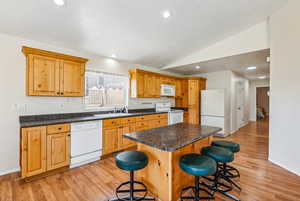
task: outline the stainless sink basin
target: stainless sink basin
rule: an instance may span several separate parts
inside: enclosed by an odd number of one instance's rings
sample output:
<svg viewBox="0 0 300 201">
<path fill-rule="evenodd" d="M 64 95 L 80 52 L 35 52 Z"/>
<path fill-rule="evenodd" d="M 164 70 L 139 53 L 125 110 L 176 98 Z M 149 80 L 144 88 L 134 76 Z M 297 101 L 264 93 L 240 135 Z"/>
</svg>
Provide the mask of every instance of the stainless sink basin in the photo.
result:
<svg viewBox="0 0 300 201">
<path fill-rule="evenodd" d="M 110 117 L 116 117 L 129 116 L 133 114 L 125 113 L 110 113 L 108 114 L 96 114 L 92 116 L 97 117 L 101 117 L 105 118 Z"/>
</svg>

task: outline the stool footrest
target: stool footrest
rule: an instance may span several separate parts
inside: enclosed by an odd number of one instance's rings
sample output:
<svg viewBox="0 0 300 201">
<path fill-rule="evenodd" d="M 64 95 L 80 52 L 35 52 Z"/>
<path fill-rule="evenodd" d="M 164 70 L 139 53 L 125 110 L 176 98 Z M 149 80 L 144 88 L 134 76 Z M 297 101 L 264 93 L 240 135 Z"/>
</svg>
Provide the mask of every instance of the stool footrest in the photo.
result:
<svg viewBox="0 0 300 201">
<path fill-rule="evenodd" d="M 147 197 L 135 196 L 134 198 L 133 196 L 133 201 L 150 200 L 155 201 L 155 198 Z M 131 201 L 131 198 L 129 197 L 125 197 L 123 198 L 119 198 L 118 200 L 118 198 L 110 200 L 108 201 Z"/>
<path fill-rule="evenodd" d="M 227 177 L 232 178 L 240 178 L 240 174 L 238 170 L 235 168 L 229 165 L 224 166 L 226 167 L 222 166 L 220 166 L 220 169 L 224 171 Z"/>
</svg>

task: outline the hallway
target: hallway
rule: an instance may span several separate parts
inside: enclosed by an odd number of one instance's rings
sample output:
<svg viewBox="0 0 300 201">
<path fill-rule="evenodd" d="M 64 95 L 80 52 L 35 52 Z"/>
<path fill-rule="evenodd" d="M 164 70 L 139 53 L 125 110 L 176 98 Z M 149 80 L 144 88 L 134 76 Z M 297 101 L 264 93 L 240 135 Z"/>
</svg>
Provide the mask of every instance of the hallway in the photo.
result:
<svg viewBox="0 0 300 201">
<path fill-rule="evenodd" d="M 269 129 L 268 119 L 255 122 L 251 122 L 226 140 L 231 140 L 241 144 L 241 151 L 236 156 L 236 158 L 233 164 L 240 170 L 241 176 L 240 183 L 243 189 L 242 193 L 235 192 L 234 194 L 241 198 L 244 201 L 296 201 L 300 200 L 300 177 L 287 171 L 280 167 L 268 161 Z M 229 200 L 219 196 L 217 200 Z"/>
<path fill-rule="evenodd" d="M 29 183 L 24 183 L 16 180 L 18 174 L 13 174 L 0 177 L 0 201 L 105 201 L 114 196 L 114 190 L 118 184 L 127 180 L 127 173 L 115 168 L 114 159 L 111 157 L 101 161 L 77 168 L 71 170 Z M 236 191 L 232 192 L 243 201 L 296 201 L 300 200 L 300 177 L 297 176 L 267 161 L 268 155 L 268 121 L 260 121 L 256 123 L 253 122 L 244 127 L 232 136 L 226 139 L 234 141 L 241 144 L 241 152 L 237 155 L 233 166 L 237 167 L 241 173 L 240 183 L 243 189 L 241 193 Z M 220 195 L 216 195 L 216 201 L 228 201 L 230 200 Z"/>
</svg>

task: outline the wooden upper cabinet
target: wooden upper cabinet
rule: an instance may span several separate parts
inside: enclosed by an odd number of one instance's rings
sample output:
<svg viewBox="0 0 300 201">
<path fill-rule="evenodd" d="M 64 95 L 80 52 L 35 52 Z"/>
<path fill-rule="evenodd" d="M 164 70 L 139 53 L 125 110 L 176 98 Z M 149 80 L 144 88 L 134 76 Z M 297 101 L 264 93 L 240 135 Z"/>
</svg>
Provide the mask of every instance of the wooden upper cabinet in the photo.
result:
<svg viewBox="0 0 300 201">
<path fill-rule="evenodd" d="M 84 96 L 84 78 L 85 68 L 84 64 L 82 64 L 70 61 L 61 61 L 61 77 L 62 75 L 61 84 L 61 95 L 68 96 Z"/>
<path fill-rule="evenodd" d="M 32 128 L 23 128 L 22 130 L 21 147 L 21 177 L 23 178 L 32 176 L 37 175 L 46 171 L 46 136 L 47 132 L 46 131 L 46 127 L 34 127 Z"/>
<path fill-rule="evenodd" d="M 58 96 L 77 97 L 84 96 L 84 82 L 85 64 L 88 60 L 83 58 L 66 55 L 27 47 L 23 47 L 22 50 L 27 58 L 27 96 Z"/>
<path fill-rule="evenodd" d="M 129 69 L 130 79 L 130 96 L 133 98 L 159 98 L 160 96 L 160 90 L 161 84 L 181 85 L 180 84 L 179 82 L 177 83 L 178 78 L 161 74 L 137 69 L 131 69 L 130 71 Z"/>
<path fill-rule="evenodd" d="M 28 61 L 27 68 L 27 93 L 28 95 L 37 96 L 39 95 L 44 96 L 54 96 L 59 95 L 60 89 L 60 62 L 59 60 L 54 58 L 36 55 L 29 55 L 28 58 L 27 63 Z"/>
<path fill-rule="evenodd" d="M 144 78 L 144 97 L 147 98 L 159 98 L 160 96 L 160 77 L 155 74 L 149 73 L 145 73 Z"/>
</svg>

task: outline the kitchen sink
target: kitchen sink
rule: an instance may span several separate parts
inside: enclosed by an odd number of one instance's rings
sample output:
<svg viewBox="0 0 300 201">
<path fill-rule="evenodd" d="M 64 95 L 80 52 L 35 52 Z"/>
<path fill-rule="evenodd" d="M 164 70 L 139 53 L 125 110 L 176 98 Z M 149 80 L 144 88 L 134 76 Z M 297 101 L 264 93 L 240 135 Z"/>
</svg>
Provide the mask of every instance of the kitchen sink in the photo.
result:
<svg viewBox="0 0 300 201">
<path fill-rule="evenodd" d="M 92 116 L 97 117 L 106 117 L 104 118 L 109 117 L 115 117 L 130 116 L 134 114 L 124 113 L 109 113 L 107 114 L 96 114 Z"/>
</svg>

